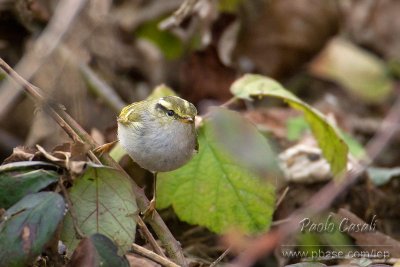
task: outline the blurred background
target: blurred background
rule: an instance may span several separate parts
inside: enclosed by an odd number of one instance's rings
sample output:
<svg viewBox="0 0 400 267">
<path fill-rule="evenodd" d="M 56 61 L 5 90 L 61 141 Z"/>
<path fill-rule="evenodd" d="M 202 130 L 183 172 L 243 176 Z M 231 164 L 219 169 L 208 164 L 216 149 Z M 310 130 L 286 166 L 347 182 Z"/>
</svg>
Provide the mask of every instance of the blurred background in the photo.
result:
<svg viewBox="0 0 400 267">
<path fill-rule="evenodd" d="M 101 142 L 114 139 L 115 118 L 123 104 L 144 99 L 157 84 L 164 83 L 173 88 L 183 97 L 195 103 L 202 112 L 209 105 L 221 103 L 231 98 L 229 87 L 235 79 L 248 72 L 264 74 L 277 79 L 301 98 L 325 112 L 334 114 L 339 125 L 355 135 L 362 143 L 374 133 L 381 117 L 390 105 L 400 69 L 400 20 L 396 17 L 400 10 L 400 2 L 393 0 L 350 0 L 344 1 L 294 0 L 222 0 L 218 1 L 208 0 L 189 1 L 189 12 L 180 17 L 180 23 L 171 23 L 171 14 L 179 8 L 182 1 L 176 0 L 151 1 L 129 0 L 65 1 L 49 0 L 1 0 L 0 5 L 0 56 L 36 85 L 46 91 L 49 97 L 63 104 L 71 115 Z M 4 159 L 18 145 L 32 145 L 38 143 L 50 148 L 65 138 L 61 130 L 25 95 L 4 81 L 0 88 L 0 158 Z M 250 118 L 278 131 L 287 114 L 272 112 L 251 114 Z"/>
<path fill-rule="evenodd" d="M 157 85 L 166 84 L 184 98 L 194 103 L 203 115 L 211 105 L 220 105 L 232 98 L 229 88 L 234 80 L 246 73 L 259 73 L 276 79 L 300 98 L 321 111 L 344 132 L 354 156 L 361 155 L 365 145 L 375 134 L 399 93 L 400 61 L 400 1 L 390 0 L 161 0 L 0 0 L 0 56 L 24 77 L 45 91 L 48 99 L 59 103 L 100 143 L 116 140 L 116 116 L 124 105 L 146 98 Z M 33 146 L 38 143 L 48 150 L 70 140 L 49 116 L 1 73 L 0 78 L 0 163 L 18 146 Z M 400 237 L 398 226 L 399 180 L 388 180 L 379 188 L 363 177 L 360 183 L 353 187 L 349 194 L 339 199 L 336 205 L 349 207 L 365 220 L 373 214 L 378 214 L 380 228 L 393 237 Z M 241 103 L 234 107 L 275 140 L 280 152 L 300 142 L 306 125 L 300 115 L 279 101 L 267 99 L 253 103 Z M 302 204 L 324 184 L 293 185 L 275 215 L 275 219 L 282 219 Z M 400 166 L 400 136 L 398 133 L 389 148 L 376 159 L 376 165 L 387 168 Z M 206 258 L 210 247 L 197 245 L 199 257 Z M 185 244 L 185 233 L 180 238 L 186 248 L 191 247 Z M 220 254 L 213 250 L 211 259 Z M 169 218 L 170 225 L 178 222 Z M 194 229 L 194 234 L 203 232 Z M 212 245 L 217 238 L 213 235 Z M 394 176 L 400 176 L 398 169 Z"/>
</svg>

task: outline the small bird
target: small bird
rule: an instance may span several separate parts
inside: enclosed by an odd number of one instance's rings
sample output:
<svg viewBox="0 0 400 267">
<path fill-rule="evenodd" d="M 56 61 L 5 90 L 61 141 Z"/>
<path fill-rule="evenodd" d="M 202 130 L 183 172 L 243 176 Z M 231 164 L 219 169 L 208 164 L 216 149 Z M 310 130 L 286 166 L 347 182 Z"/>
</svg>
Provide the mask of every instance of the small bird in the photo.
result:
<svg viewBox="0 0 400 267">
<path fill-rule="evenodd" d="M 193 104 L 183 99 L 176 96 L 167 96 L 157 99 L 145 100 L 131 104 L 123 108 L 118 118 L 118 138 L 121 145 L 129 155 L 139 166 L 152 172 L 154 180 L 153 187 L 153 197 L 148 208 L 143 213 L 145 217 L 152 214 L 156 206 L 156 180 L 158 172 L 166 172 L 174 170 L 186 164 L 198 150 L 198 144 L 195 126 L 195 118 L 197 111 Z"/>
</svg>

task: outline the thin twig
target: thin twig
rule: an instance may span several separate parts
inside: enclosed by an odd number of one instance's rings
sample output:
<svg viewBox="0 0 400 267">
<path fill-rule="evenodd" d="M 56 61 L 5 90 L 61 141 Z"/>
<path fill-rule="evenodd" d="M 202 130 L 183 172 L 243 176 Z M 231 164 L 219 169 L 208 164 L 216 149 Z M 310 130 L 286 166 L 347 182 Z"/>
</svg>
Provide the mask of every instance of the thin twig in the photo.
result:
<svg viewBox="0 0 400 267">
<path fill-rule="evenodd" d="M 136 244 L 132 244 L 131 248 L 133 252 L 139 255 L 147 258 L 166 267 L 178 267 L 180 266 L 176 264 L 166 258 L 164 258 L 155 253 L 140 246 Z"/>
<path fill-rule="evenodd" d="M 181 5 L 173 14 L 173 15 L 160 22 L 159 27 L 161 30 L 165 30 L 170 28 L 173 27 L 179 26 L 185 18 L 189 16 L 192 13 L 196 3 L 199 1 L 197 0 L 185 0 Z"/>
<path fill-rule="evenodd" d="M 277 208 L 281 203 L 286 196 L 289 191 L 290 187 L 289 189 L 289 186 L 287 186 L 281 195 L 276 203 L 275 208 Z"/>
<path fill-rule="evenodd" d="M 42 104 L 45 109 L 49 114 L 70 137 L 72 139 L 87 144 L 92 150 L 99 146 L 88 133 L 59 105 L 55 104 L 50 104 L 46 102 L 43 96 L 42 90 L 29 83 L 11 68 L 4 60 L 0 58 L 0 68 L 4 71 L 16 82 L 33 98 L 35 102 Z M 177 242 L 169 230 L 165 223 L 159 215 L 157 211 L 154 211 L 153 216 L 149 216 L 146 221 L 149 223 L 161 241 L 171 259 L 172 259 L 181 266 L 187 266 L 182 250 L 178 241 Z M 94 155 L 92 151 L 89 151 L 89 156 L 96 162 L 100 162 L 105 165 L 115 168 L 121 171 L 131 182 L 138 206 L 141 211 L 145 210 L 149 204 L 149 201 L 144 193 L 143 189 L 140 188 L 121 167 L 117 162 L 116 162 L 106 153 L 101 156 L 100 160 Z"/>
<path fill-rule="evenodd" d="M 63 179 L 60 179 L 59 183 L 58 183 L 65 198 L 68 205 L 68 210 L 71 216 L 73 225 L 77 239 L 82 239 L 86 236 L 85 235 L 79 227 L 76 213 L 75 209 L 71 200 L 68 192 L 63 184 Z"/>
<path fill-rule="evenodd" d="M 289 222 L 291 220 L 288 218 L 283 219 L 274 221 L 271 223 L 271 227 L 281 225 L 281 224 Z"/>
<path fill-rule="evenodd" d="M 137 222 L 142 231 L 143 235 L 153 248 L 156 253 L 161 256 L 165 258 L 167 258 L 163 251 L 156 241 L 153 236 L 150 232 L 146 225 L 140 216 L 137 216 Z"/>
<path fill-rule="evenodd" d="M 77 15 L 84 5 L 87 0 L 63 0 L 59 2 L 51 19 L 47 26 L 43 32 L 24 56 L 19 62 L 15 68 L 18 73 L 28 81 L 38 70 L 59 44 Z M 22 92 L 20 85 L 16 87 L 13 83 L 5 82 L 0 89 L 0 99 L 2 99 L 2 105 L 0 105 L 0 120 L 5 116 L 12 107 L 17 99 L 19 98 Z"/>
<path fill-rule="evenodd" d="M 366 147 L 368 157 L 364 160 L 362 165 L 358 165 L 351 171 L 347 173 L 340 179 L 332 181 L 315 194 L 310 200 L 305 203 L 303 207 L 294 211 L 288 218 L 288 222 L 265 234 L 254 240 L 247 246 L 246 250 L 237 257 L 234 262 L 234 266 L 246 267 L 251 265 L 258 259 L 268 254 L 282 242 L 297 231 L 299 226 L 299 221 L 303 218 L 312 216 L 328 208 L 335 199 L 340 194 L 346 191 L 351 185 L 355 183 L 368 166 L 378 157 L 394 136 L 400 125 L 400 97 L 398 96 L 396 101 L 383 121 L 379 129 L 374 138 L 370 141 Z"/>
<path fill-rule="evenodd" d="M 99 78 L 97 74 L 85 63 L 80 63 L 79 68 L 84 76 L 92 91 L 104 101 L 110 107 L 116 112 L 119 113 L 126 104 L 115 92 L 114 89 L 109 86 L 106 82 Z"/>
<path fill-rule="evenodd" d="M 230 252 L 231 248 L 230 246 L 229 248 L 227 248 L 213 263 L 208 267 L 213 267 L 217 266 L 218 263 L 222 261 L 225 256 Z"/>
</svg>

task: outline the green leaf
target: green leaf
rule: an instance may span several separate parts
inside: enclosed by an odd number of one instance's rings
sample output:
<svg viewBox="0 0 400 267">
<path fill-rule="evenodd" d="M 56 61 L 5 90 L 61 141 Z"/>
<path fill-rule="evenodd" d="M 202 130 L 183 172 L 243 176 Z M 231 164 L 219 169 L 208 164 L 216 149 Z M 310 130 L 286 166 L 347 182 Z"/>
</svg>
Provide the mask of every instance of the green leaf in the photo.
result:
<svg viewBox="0 0 400 267">
<path fill-rule="evenodd" d="M 243 166 L 216 141 L 214 124 L 212 116 L 209 120 L 205 120 L 198 133 L 200 148 L 199 152 L 188 164 L 173 172 L 159 174 L 157 185 L 158 189 L 157 202 L 159 208 L 165 208 L 171 205 L 180 219 L 189 223 L 202 225 L 217 233 L 222 233 L 233 227 L 238 227 L 247 232 L 252 233 L 268 229 L 270 225 L 274 208 L 275 195 L 274 186 L 262 180 L 256 175 Z"/>
<path fill-rule="evenodd" d="M 364 148 L 359 142 L 356 138 L 346 132 L 340 131 L 342 135 L 343 139 L 347 145 L 349 149 L 349 152 L 355 157 L 359 159 L 362 159 L 366 154 L 366 152 Z"/>
<path fill-rule="evenodd" d="M 58 181 L 59 176 L 56 172 L 52 171 L 42 170 L 35 170 L 31 171 L 27 171 L 22 173 L 8 172 L 0 172 L 0 207 L 7 209 L 8 208 L 28 194 L 37 192 L 43 189 L 49 185 Z"/>
<path fill-rule="evenodd" d="M 124 267 L 129 267 L 129 263 L 127 259 L 118 255 L 118 249 L 115 245 L 110 239 L 105 236 L 101 234 L 95 234 L 81 240 L 71 257 L 68 266 L 78 266 L 97 267 L 101 266 Z"/>
<path fill-rule="evenodd" d="M 83 175 L 77 179 L 69 191 L 70 197 L 76 213 L 78 227 L 82 230 L 85 235 L 91 235 L 96 233 L 100 233 L 112 239 L 117 245 L 120 251 L 126 251 L 135 238 L 137 207 L 132 187 L 131 181 L 118 170 L 107 167 L 89 166 Z M 62 238 L 71 252 L 76 247 L 79 241 L 76 237 L 70 213 L 68 213 L 64 222 L 64 228 L 62 234 Z"/>
<path fill-rule="evenodd" d="M 59 194 L 51 192 L 41 192 L 28 195 L 7 210 L 4 216 L 4 220 L 0 225 L 0 266 L 25 266 L 42 252 L 43 248 L 47 242 L 52 239 L 59 223 L 64 216 L 65 206 L 64 200 Z"/>
<path fill-rule="evenodd" d="M 287 124 L 287 137 L 289 141 L 294 141 L 299 139 L 304 132 L 310 128 L 305 119 L 304 116 L 299 116 L 292 118 L 288 119 Z M 356 138 L 340 129 L 338 129 L 344 141 L 347 145 L 350 153 L 355 157 L 359 159 L 363 158 L 365 155 L 365 151 L 363 147 Z"/>
<path fill-rule="evenodd" d="M 392 168 L 385 168 L 369 167 L 367 170 L 369 178 L 375 185 L 380 186 L 385 184 L 391 180 L 391 178 L 400 176 L 400 167 Z"/>
<path fill-rule="evenodd" d="M 272 79 L 259 75 L 251 74 L 247 74 L 235 82 L 231 87 L 231 91 L 236 97 L 248 100 L 253 100 L 254 97 L 262 97 L 269 96 L 279 98 L 288 103 L 291 107 L 304 112 L 305 119 L 310 125 L 312 131 L 317 140 L 325 158 L 326 158 L 330 165 L 332 173 L 336 176 L 346 169 L 347 161 L 348 147 L 339 135 L 337 130 L 331 125 L 321 113 L 304 102 L 302 101 L 289 91 L 282 87 L 279 83 Z"/>
</svg>

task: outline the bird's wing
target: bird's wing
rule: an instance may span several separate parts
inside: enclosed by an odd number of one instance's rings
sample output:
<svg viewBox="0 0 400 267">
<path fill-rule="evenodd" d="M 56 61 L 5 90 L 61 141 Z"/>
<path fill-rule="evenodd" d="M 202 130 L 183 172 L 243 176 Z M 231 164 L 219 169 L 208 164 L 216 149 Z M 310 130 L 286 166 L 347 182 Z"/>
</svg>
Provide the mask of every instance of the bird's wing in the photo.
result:
<svg viewBox="0 0 400 267">
<path fill-rule="evenodd" d="M 123 108 L 120 113 L 117 120 L 120 123 L 124 125 L 128 125 L 134 122 L 136 122 L 140 121 L 140 114 L 139 110 L 141 110 L 141 105 L 143 105 L 143 101 L 139 102 L 136 102 L 129 105 Z"/>
</svg>

